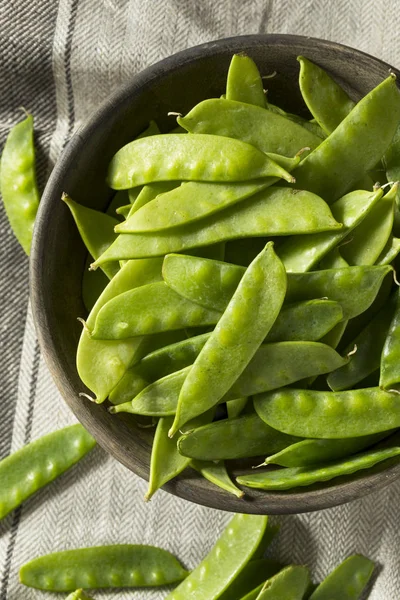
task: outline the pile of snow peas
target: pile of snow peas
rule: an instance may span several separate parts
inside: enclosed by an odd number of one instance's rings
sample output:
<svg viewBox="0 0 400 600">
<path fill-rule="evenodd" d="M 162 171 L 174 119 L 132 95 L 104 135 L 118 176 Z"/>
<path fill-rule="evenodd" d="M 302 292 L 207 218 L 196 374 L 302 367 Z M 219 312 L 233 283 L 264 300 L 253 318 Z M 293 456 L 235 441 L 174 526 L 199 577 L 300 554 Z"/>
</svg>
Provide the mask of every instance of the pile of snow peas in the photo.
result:
<svg viewBox="0 0 400 600">
<path fill-rule="evenodd" d="M 357 600 L 366 589 L 374 570 L 374 562 L 361 555 L 352 555 L 347 558 L 319 584 L 313 584 L 308 568 L 301 565 L 284 566 L 265 554 L 279 529 L 277 525 L 270 525 L 267 516 L 235 514 L 209 553 L 193 571 L 187 572 L 170 553 L 157 547 L 128 545 L 95 547 L 64 551 L 36 558 L 21 567 L 20 580 L 24 585 L 48 591 L 61 592 L 73 591 L 66 600 L 92 600 L 83 590 L 122 587 L 143 587 L 180 582 L 178 586 L 166 596 L 166 600 L 301 600 L 326 600 L 330 599 Z"/>
<path fill-rule="evenodd" d="M 223 96 L 203 101 L 177 118 L 178 128 L 161 134 L 154 122 L 136 139 L 119 150 L 110 162 L 106 181 L 116 192 L 105 214 L 75 203 L 66 193 L 64 197 L 93 261 L 83 278 L 83 298 L 88 311 L 77 351 L 77 369 L 87 389 L 81 393 L 98 403 L 108 400 L 110 413 L 129 413 L 135 418 L 147 417 L 155 427 L 147 500 L 167 482 L 190 466 L 225 491 L 242 498 L 247 487 L 278 491 L 318 483 L 394 460 L 400 455 L 399 437 L 393 434 L 400 424 L 400 299 L 395 271 L 400 249 L 399 183 L 400 175 L 400 95 L 392 74 L 357 103 L 319 66 L 300 56 L 299 86 L 312 119 L 289 114 L 268 101 L 260 73 L 249 56 L 233 55 Z M 253 457 L 255 467 L 263 457 L 262 468 L 231 480 L 227 460 Z"/>
</svg>

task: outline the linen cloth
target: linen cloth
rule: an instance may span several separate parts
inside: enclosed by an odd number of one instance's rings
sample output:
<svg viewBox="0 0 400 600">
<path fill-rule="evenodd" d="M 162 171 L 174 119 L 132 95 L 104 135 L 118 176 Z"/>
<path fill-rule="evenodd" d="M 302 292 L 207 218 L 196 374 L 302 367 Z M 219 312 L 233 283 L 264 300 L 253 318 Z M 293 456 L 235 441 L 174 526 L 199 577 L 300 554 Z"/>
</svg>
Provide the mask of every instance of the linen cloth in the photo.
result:
<svg viewBox="0 0 400 600">
<path fill-rule="evenodd" d="M 74 130 L 116 87 L 147 66 L 179 50 L 214 39 L 249 33 L 292 33 L 331 39 L 366 51 L 400 67 L 399 14 L 397 0 L 34 0 L 0 0 L 0 146 L 11 126 L 21 117 L 21 104 L 34 114 L 37 134 L 39 182 L 42 188 L 54 162 Z M 230 518 L 230 514 L 190 504 L 161 491 L 146 505 L 142 499 L 147 485 L 97 447 L 85 460 L 0 523 L 0 600 L 39 599 L 51 596 L 18 584 L 18 568 L 28 560 L 42 554 L 63 549 L 112 543 L 143 543 L 159 545 L 175 553 L 189 569 L 194 567 L 211 547 Z M 28 304 L 28 261 L 10 231 L 2 206 L 0 210 L 0 389 L 1 397 L 0 430 L 0 458 L 43 435 L 75 421 L 55 387 L 40 354 Z M 371 600 L 398 600 L 400 596 L 400 570 L 399 483 L 346 506 L 314 513 L 278 518 L 282 529 L 270 552 L 286 563 L 309 564 L 315 581 L 321 579 L 350 553 L 361 552 L 378 561 L 381 571 L 370 596 Z M 96 597 L 126 599 L 160 600 L 167 592 L 156 590 L 97 592 Z"/>
</svg>

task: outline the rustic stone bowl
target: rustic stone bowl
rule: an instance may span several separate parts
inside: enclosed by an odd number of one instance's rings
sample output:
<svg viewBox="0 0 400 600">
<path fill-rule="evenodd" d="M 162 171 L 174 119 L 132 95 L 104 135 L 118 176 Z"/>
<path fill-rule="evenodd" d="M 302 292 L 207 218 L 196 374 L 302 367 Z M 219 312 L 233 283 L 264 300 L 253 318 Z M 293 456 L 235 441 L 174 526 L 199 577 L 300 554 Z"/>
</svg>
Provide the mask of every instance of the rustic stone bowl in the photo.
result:
<svg viewBox="0 0 400 600">
<path fill-rule="evenodd" d="M 298 64 L 295 58 L 301 54 L 316 62 L 338 80 L 356 101 L 387 76 L 390 66 L 375 58 L 356 50 L 327 41 L 297 36 L 277 34 L 236 37 L 208 43 L 176 54 L 146 69 L 116 91 L 72 138 L 55 167 L 42 198 L 36 224 L 31 259 L 31 296 L 35 321 L 42 351 L 59 390 L 76 416 L 103 448 L 140 477 L 148 479 L 152 436 L 147 429 L 137 427 L 131 416 L 109 415 L 105 405 L 95 405 L 79 397 L 78 393 L 84 389 L 76 371 L 75 354 L 81 327 L 76 316 L 86 316 L 81 295 L 81 282 L 86 256 L 86 251 L 67 208 L 60 200 L 63 190 L 82 204 L 102 210 L 112 195 L 105 183 L 105 173 L 110 159 L 119 148 L 130 141 L 146 127 L 150 119 L 155 119 L 162 131 L 174 128 L 174 121 L 167 115 L 168 111 L 186 112 L 202 99 L 220 96 L 224 91 L 228 66 L 233 53 L 244 51 L 255 60 L 264 76 L 276 71 L 276 76 L 266 81 L 270 101 L 291 112 L 308 115 L 298 88 Z M 193 502 L 220 509 L 248 513 L 295 513 L 318 510 L 348 502 L 384 487 L 400 477 L 400 465 L 392 461 L 381 466 L 311 488 L 300 488 L 292 492 L 266 492 L 248 489 L 244 499 L 239 499 L 216 487 L 189 469 L 164 486 L 164 490 Z"/>
</svg>

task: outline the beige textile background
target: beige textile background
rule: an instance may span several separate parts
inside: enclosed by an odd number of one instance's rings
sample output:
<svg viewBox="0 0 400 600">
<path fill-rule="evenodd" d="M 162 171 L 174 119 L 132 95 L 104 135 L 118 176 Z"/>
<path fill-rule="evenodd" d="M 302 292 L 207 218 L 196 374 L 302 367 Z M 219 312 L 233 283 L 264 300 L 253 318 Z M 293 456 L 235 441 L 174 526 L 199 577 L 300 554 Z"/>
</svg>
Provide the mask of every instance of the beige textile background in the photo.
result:
<svg viewBox="0 0 400 600">
<path fill-rule="evenodd" d="M 22 0 L 0 0 L 0 144 L 4 141 L 8 129 L 19 117 L 22 104 L 35 115 L 39 146 L 39 179 L 42 186 L 54 162 L 75 128 L 120 84 L 145 67 L 181 49 L 218 38 L 251 33 L 292 33 L 335 40 L 371 53 L 400 68 L 400 12 L 397 0 L 36 0 L 33 4 Z M 40 600 L 50 595 L 20 587 L 17 575 L 19 566 L 32 557 L 55 550 L 90 545 L 123 542 L 154 543 L 170 550 L 192 568 L 209 549 L 229 518 L 227 514 L 187 503 L 160 491 L 148 505 L 141 501 L 147 485 L 97 448 L 85 461 L 0 523 L 0 600 Z M 0 207 L 0 387 L 1 401 L 0 424 L 0 458 L 37 437 L 75 421 L 54 386 L 40 355 L 28 306 L 27 283 L 27 261 L 10 232 L 3 211 Z M 397 600 L 400 596 L 399 515 L 400 483 L 352 504 L 318 513 L 280 518 L 281 533 L 272 550 L 285 562 L 311 564 L 314 577 L 318 580 L 350 553 L 362 552 L 377 560 L 383 569 L 372 590 L 370 600 Z M 167 593 L 156 591 L 97 592 L 95 597 L 150 600 L 162 599 Z"/>
</svg>

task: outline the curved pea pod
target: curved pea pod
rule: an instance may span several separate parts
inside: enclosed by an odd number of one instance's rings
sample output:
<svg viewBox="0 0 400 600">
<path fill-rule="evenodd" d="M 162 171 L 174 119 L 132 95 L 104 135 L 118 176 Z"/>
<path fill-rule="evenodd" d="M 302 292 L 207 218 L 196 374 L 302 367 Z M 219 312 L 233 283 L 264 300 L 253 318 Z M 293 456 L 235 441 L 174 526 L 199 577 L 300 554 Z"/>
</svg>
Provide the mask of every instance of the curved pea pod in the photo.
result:
<svg viewBox="0 0 400 600">
<path fill-rule="evenodd" d="M 89 596 L 81 589 L 76 590 L 67 596 L 66 600 L 93 600 L 93 598 Z"/>
<path fill-rule="evenodd" d="M 393 390 L 398 391 L 400 382 L 399 366 L 400 344 L 400 292 L 396 292 L 395 301 L 396 303 L 394 312 L 384 344 L 381 356 L 380 369 L 380 375 L 379 386 L 385 390 Z"/>
<path fill-rule="evenodd" d="M 386 244 L 378 258 L 375 264 L 380 265 L 386 265 L 391 263 L 397 257 L 400 252 L 400 239 L 391 235 L 390 235 L 388 240 Z"/>
<path fill-rule="evenodd" d="M 240 140 L 207 134 L 192 136 L 177 134 L 161 134 L 133 141 L 120 149 L 112 159 L 108 169 L 107 182 L 114 189 L 126 189 L 140 185 L 169 180 L 190 181 L 210 181 L 214 182 L 243 181 L 265 177 L 282 177 L 289 182 L 294 182 L 292 176 L 255 147 Z"/>
<path fill-rule="evenodd" d="M 311 113 L 323 130 L 328 134 L 335 130 L 338 125 L 343 121 L 355 106 L 355 102 L 352 101 L 342 87 L 331 78 L 326 71 L 303 56 L 297 58 L 300 64 L 299 85 L 304 100 Z"/>
<path fill-rule="evenodd" d="M 321 143 L 321 138 L 287 117 L 272 111 L 233 100 L 210 99 L 197 104 L 186 116 L 177 118 L 178 123 L 185 129 L 191 133 L 202 134 L 211 134 L 217 136 L 225 136 L 243 141 L 251 144 L 263 152 L 270 152 L 289 157 L 294 155 L 301 149 L 307 147 L 314 149 Z"/>
<path fill-rule="evenodd" d="M 4 459 L 0 463 L 0 520 L 30 497 L 37 491 L 58 477 L 75 464 L 94 448 L 96 442 L 81 425 L 77 424 L 60 430 L 45 436 L 31 443 Z"/>
<path fill-rule="evenodd" d="M 149 587 L 165 585 L 182 581 L 188 574 L 173 555 L 167 551 L 153 546 L 122 544 L 69 550 L 46 555 L 34 559 L 22 566 L 19 573 L 21 583 L 27 586 L 47 591 L 61 592 L 74 590 L 78 587 L 85 589 L 136 587 Z"/>
<path fill-rule="evenodd" d="M 228 418 L 234 418 L 239 416 L 243 412 L 246 407 L 248 403 L 248 397 L 244 397 L 242 398 L 237 398 L 226 402 L 226 406 Z"/>
<path fill-rule="evenodd" d="M 291 468 L 287 468 L 241 476 L 237 478 L 238 483 L 245 486 L 259 489 L 270 490 L 286 490 L 298 487 L 306 486 L 321 482 L 328 481 L 337 477 L 353 474 L 358 471 L 372 467 L 381 462 L 400 455 L 400 447 L 395 447 L 378 450 L 372 450 L 347 458 L 338 461 L 334 461 L 322 466 Z"/>
<path fill-rule="evenodd" d="M 351 344 L 346 348 L 345 353 L 351 353 L 355 350 L 347 363 L 331 373 L 327 378 L 327 382 L 330 388 L 334 391 L 349 389 L 353 387 L 377 369 L 378 369 L 381 363 L 381 356 L 388 333 L 390 325 L 395 308 L 394 296 L 375 316 L 357 336 Z"/>
<path fill-rule="evenodd" d="M 93 265 L 94 268 L 105 262 L 124 259 L 157 256 L 163 255 L 244 237 L 275 236 L 323 231 L 338 230 L 343 226 L 335 221 L 327 204 L 319 197 L 306 191 L 299 191 L 286 188 L 270 187 L 239 203 L 219 213 L 218 218 L 212 216 L 188 225 L 183 229 L 166 230 L 155 235 L 140 233 L 127 233 L 119 235 L 116 240 Z"/>
<path fill-rule="evenodd" d="M 195 361 L 183 384 L 179 397 L 174 423 L 169 434 L 172 438 L 181 425 L 217 404 L 248 365 L 271 328 L 281 308 L 286 293 L 286 275 L 284 267 L 274 251 L 273 243 L 269 242 L 264 249 L 248 267 L 225 311 Z"/>
<path fill-rule="evenodd" d="M 91 335 L 92 339 L 105 340 L 119 340 L 166 331 L 178 330 L 187 327 L 194 327 L 215 324 L 221 316 L 219 312 L 206 309 L 185 299 L 176 293 L 163 282 L 156 282 L 124 292 L 108 301 L 99 311 Z"/>
<path fill-rule="evenodd" d="M 335 568 L 328 576 L 316 589 L 311 596 L 309 600 L 326 600 L 330 598 L 339 598 L 342 600 L 355 600 L 359 599 L 371 577 L 374 569 L 374 563 L 367 558 L 361 555 L 352 555 Z"/>
<path fill-rule="evenodd" d="M 126 204 L 128 205 L 120 206 L 116 211 L 117 214 L 122 216 L 126 220 L 132 208 L 132 204 Z"/>
<path fill-rule="evenodd" d="M 129 212 L 127 218 L 129 218 L 140 209 L 157 198 L 158 196 L 172 191 L 180 186 L 182 182 L 170 181 L 163 181 L 149 184 L 142 187 L 140 192 L 133 203 Z"/>
<path fill-rule="evenodd" d="M 190 465 L 206 479 L 215 485 L 239 498 L 244 497 L 244 492 L 235 485 L 230 478 L 225 465 L 224 462 L 220 462 L 216 463 L 212 461 L 191 461 Z M 181 454 L 181 458 L 183 458 Z M 175 447 L 176 449 L 176 442 Z"/>
<path fill-rule="evenodd" d="M 363 98 L 329 136 L 310 154 L 304 159 L 295 171 L 296 185 L 300 188 L 309 190 L 322 196 L 329 204 L 348 191 L 353 183 L 362 177 L 364 173 L 374 167 L 387 149 L 395 133 L 400 117 L 400 95 L 396 85 L 395 75 L 391 75 Z"/>
<path fill-rule="evenodd" d="M 227 77 L 226 94 L 226 99 L 231 100 L 238 101 L 265 108 L 266 102 L 262 79 L 258 69 L 254 61 L 244 53 L 233 55 L 229 68 Z"/>
<path fill-rule="evenodd" d="M 114 242 L 117 236 L 113 229 L 119 224 L 116 219 L 105 213 L 88 208 L 73 201 L 68 195 L 64 193 L 62 199 L 69 209 L 73 217 L 83 241 L 90 255 L 96 259 Z M 110 280 L 119 271 L 119 265 L 116 261 L 102 265 L 102 269 Z"/>
<path fill-rule="evenodd" d="M 393 225 L 395 200 L 397 192 L 398 185 L 397 183 L 392 186 L 390 191 L 375 205 L 365 218 L 347 237 L 341 251 L 345 259 L 349 264 L 358 265 L 373 265 L 378 259 L 381 253 L 384 249 L 391 233 Z"/>
<path fill-rule="evenodd" d="M 321 260 L 320 267 L 323 270 L 339 268 L 346 268 L 349 266 L 346 260 L 342 256 L 339 248 L 334 248 Z"/>
<path fill-rule="evenodd" d="M 285 448 L 279 452 L 266 458 L 265 464 L 276 464 L 285 467 L 289 467 L 293 468 L 311 466 L 326 463 L 349 456 L 367 448 L 379 442 L 387 436 L 388 432 L 355 438 L 335 439 L 309 439 L 303 440 Z"/>
<path fill-rule="evenodd" d="M 257 560 L 252 559 L 243 569 L 233 582 L 221 596 L 219 596 L 218 600 L 242 600 L 242 597 L 253 589 L 255 585 L 262 584 L 268 579 L 277 573 L 282 567 L 277 561 L 266 558 L 256 559 Z"/>
<path fill-rule="evenodd" d="M 347 236 L 357 235 L 357 226 L 362 227 L 363 220 L 368 218 L 368 213 L 372 214 L 373 209 L 384 193 L 381 188 L 373 192 L 369 192 L 361 190 L 347 194 L 332 204 L 331 208 L 332 214 L 337 221 L 343 223 L 343 228 L 338 231 L 312 234 L 288 238 L 279 248 L 278 252 L 287 272 L 304 272 L 309 270 L 315 265 L 331 250 Z M 384 223 L 385 227 L 379 226 L 379 231 L 387 230 L 386 242 L 391 229 L 390 219 Z M 393 199 L 383 206 L 388 206 L 393 216 Z M 342 247 L 343 256 L 348 260 L 345 248 L 352 245 L 351 241 L 348 245 Z M 383 247 L 376 247 L 377 257 Z M 378 218 L 374 211 L 374 219 Z M 364 264 L 356 261 L 355 264 Z M 367 264 L 374 264 L 374 259 L 372 262 Z M 371 230 L 371 224 L 368 229 Z"/>
<path fill-rule="evenodd" d="M 268 516 L 248 515 L 237 514 L 232 519 L 210 552 L 180 585 L 167 596 L 166 600 L 204 600 L 205 596 L 209 600 L 216 600 L 232 584 L 255 553 L 267 526 Z"/>
<path fill-rule="evenodd" d="M 87 320 L 87 326 L 82 331 L 77 350 L 77 370 L 82 381 L 95 395 L 96 402 L 100 403 L 104 401 L 123 376 L 128 368 L 135 360 L 142 358 L 146 343 L 144 339 L 139 337 L 125 340 L 94 340 L 89 334 L 87 328 L 94 327 L 96 317 L 100 310 L 109 300 L 130 289 L 161 279 L 161 259 L 147 259 L 139 261 L 129 261 L 113 278 L 103 292 L 93 308 Z"/>
<path fill-rule="evenodd" d="M 284 434 L 268 426 L 255 414 L 249 414 L 232 419 L 222 420 L 198 428 L 180 437 L 178 441 L 178 449 L 182 455 L 201 460 L 225 460 L 258 456 L 277 452 L 289 445 L 298 442 L 300 438 Z"/>
<path fill-rule="evenodd" d="M 35 161 L 35 153 L 33 135 L 33 118 L 31 114 L 25 119 L 12 128 L 7 138 L 1 158 L 0 171 L 0 188 L 5 210 L 14 234 L 28 256 L 29 255 L 34 225 L 39 203 L 39 193 L 36 182 Z"/>
<path fill-rule="evenodd" d="M 253 195 L 277 181 L 277 178 L 269 178 L 258 182 L 224 184 L 220 183 L 190 182 L 185 183 L 171 191 L 160 195 L 137 211 L 125 222 L 120 224 L 115 228 L 118 233 L 150 232 L 161 231 L 194 222 L 216 213 Z"/>
<path fill-rule="evenodd" d="M 376 387 L 338 392 L 305 390 L 288 388 L 259 395 L 254 398 L 254 406 L 259 417 L 270 426 L 289 435 L 299 436 L 307 438 L 336 439 L 358 437 L 395 429 L 400 426 L 400 399 L 398 394 L 390 393 Z"/>
<path fill-rule="evenodd" d="M 293 565 L 285 568 L 268 580 L 266 581 L 259 594 L 257 600 L 288 600 L 302 600 L 307 591 L 311 585 L 311 581 L 308 569 L 306 567 Z"/>
</svg>

